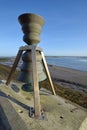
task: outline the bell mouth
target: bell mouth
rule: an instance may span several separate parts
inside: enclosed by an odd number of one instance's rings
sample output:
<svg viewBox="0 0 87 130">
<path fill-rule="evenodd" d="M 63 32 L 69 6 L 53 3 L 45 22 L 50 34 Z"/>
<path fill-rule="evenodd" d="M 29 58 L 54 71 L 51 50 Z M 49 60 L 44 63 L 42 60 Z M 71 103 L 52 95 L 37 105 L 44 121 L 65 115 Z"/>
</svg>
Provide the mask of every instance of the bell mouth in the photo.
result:
<svg viewBox="0 0 87 130">
<path fill-rule="evenodd" d="M 34 90 L 34 88 L 31 83 L 26 83 L 22 85 L 22 90 L 28 92 L 33 92 Z M 39 85 L 39 90 L 41 88 Z"/>
<path fill-rule="evenodd" d="M 40 34 L 42 30 L 42 27 L 44 23 L 44 19 L 40 16 L 35 14 L 29 13 L 25 13 L 21 15 L 18 17 L 18 20 L 22 27 L 22 31 L 24 35 L 23 37 L 23 41 L 29 45 L 37 45 L 40 41 Z"/>
<path fill-rule="evenodd" d="M 20 23 L 22 25 L 24 23 L 36 22 L 37 23 L 38 21 L 41 26 L 44 25 L 45 21 L 44 21 L 43 17 L 42 17 L 39 15 L 31 13 L 25 13 L 21 15 L 18 17 L 19 24 Z"/>
<path fill-rule="evenodd" d="M 32 83 L 24 83 L 26 84 L 22 85 L 22 90 L 28 92 L 32 92 L 34 90 L 32 85 L 30 84 Z"/>
</svg>

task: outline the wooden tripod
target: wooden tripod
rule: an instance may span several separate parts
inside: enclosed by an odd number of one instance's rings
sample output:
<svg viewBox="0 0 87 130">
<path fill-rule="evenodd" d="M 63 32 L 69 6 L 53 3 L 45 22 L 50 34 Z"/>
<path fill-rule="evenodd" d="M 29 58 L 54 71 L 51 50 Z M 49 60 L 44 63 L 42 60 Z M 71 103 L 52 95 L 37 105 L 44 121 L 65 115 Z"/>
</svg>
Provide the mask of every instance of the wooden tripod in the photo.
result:
<svg viewBox="0 0 87 130">
<path fill-rule="evenodd" d="M 32 67 L 33 71 L 33 79 L 34 93 L 34 104 L 35 112 L 35 116 L 40 116 L 41 115 L 40 100 L 39 91 L 38 76 L 37 72 L 36 57 L 36 50 L 38 50 L 41 54 L 43 63 L 46 73 L 47 76 L 49 80 L 52 90 L 53 94 L 56 95 L 54 87 L 52 81 L 48 68 L 45 58 L 44 54 L 41 48 L 36 48 L 36 46 L 33 46 L 29 45 L 31 46 L 27 45 L 29 46 L 24 46 L 20 47 L 14 62 L 13 66 L 7 79 L 6 85 L 9 85 L 10 84 L 10 80 L 11 81 L 17 66 L 23 51 L 30 50 L 31 50 L 32 54 L 32 65 L 33 69 Z"/>
</svg>

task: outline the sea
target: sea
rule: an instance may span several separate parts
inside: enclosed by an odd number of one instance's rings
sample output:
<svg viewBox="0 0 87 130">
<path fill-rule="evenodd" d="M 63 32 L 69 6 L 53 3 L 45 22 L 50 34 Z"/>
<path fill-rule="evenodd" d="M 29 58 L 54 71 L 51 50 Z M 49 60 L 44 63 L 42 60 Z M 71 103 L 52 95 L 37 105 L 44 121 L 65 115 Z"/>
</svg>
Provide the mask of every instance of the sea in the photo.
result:
<svg viewBox="0 0 87 130">
<path fill-rule="evenodd" d="M 87 73 L 87 57 L 72 56 L 71 56 L 46 56 L 46 60 L 49 65 L 56 65 L 57 66 L 69 68 L 82 71 L 86 71 Z"/>
<path fill-rule="evenodd" d="M 69 68 L 82 71 L 86 71 L 87 73 L 87 57 L 85 56 L 86 57 L 72 56 L 46 56 L 46 58 L 47 64 L 52 65 L 56 65 L 57 66 Z M 10 57 L 8 61 L 4 62 L 0 62 L 0 63 L 5 65 L 12 66 L 13 62 L 14 64 L 15 57 Z M 20 59 L 20 63 L 19 63 L 17 68 L 19 69 L 22 64 L 22 62 Z"/>
</svg>

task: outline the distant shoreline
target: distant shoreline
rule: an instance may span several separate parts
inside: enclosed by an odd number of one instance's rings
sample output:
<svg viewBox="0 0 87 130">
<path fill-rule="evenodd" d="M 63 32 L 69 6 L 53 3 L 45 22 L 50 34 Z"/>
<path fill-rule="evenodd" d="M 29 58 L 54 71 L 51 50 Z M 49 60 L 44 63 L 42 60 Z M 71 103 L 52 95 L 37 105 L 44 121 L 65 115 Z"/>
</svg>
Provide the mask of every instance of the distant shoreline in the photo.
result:
<svg viewBox="0 0 87 130">
<path fill-rule="evenodd" d="M 58 56 L 54 55 L 56 56 L 52 55 L 45 55 L 45 57 L 80 57 L 87 58 L 87 56 L 66 56 L 68 55 L 64 56 L 62 55 Z M 0 58 L 15 58 L 17 56 L 0 56 Z"/>
<path fill-rule="evenodd" d="M 47 57 L 72 57 L 83 58 L 87 58 L 87 56 L 44 56 Z"/>
<path fill-rule="evenodd" d="M 62 67 L 66 67 L 72 69 L 83 71 L 86 71 L 87 73 L 87 57 L 82 57 L 68 56 L 60 57 L 62 56 L 58 57 L 60 56 L 56 57 L 46 57 L 47 63 L 51 65 L 61 66 Z"/>
</svg>

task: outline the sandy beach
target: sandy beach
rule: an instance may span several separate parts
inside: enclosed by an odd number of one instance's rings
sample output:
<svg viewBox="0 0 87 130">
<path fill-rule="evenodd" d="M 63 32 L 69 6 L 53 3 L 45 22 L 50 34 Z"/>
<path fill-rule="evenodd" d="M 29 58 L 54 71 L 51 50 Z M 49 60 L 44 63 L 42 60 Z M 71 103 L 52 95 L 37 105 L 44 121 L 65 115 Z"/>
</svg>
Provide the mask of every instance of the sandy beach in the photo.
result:
<svg viewBox="0 0 87 130">
<path fill-rule="evenodd" d="M 49 65 L 49 70 L 52 77 L 52 79 L 60 81 L 74 84 L 79 85 L 85 87 L 87 87 L 87 72 L 81 71 L 76 70 L 63 67 L 58 67 L 53 65 Z"/>
</svg>

